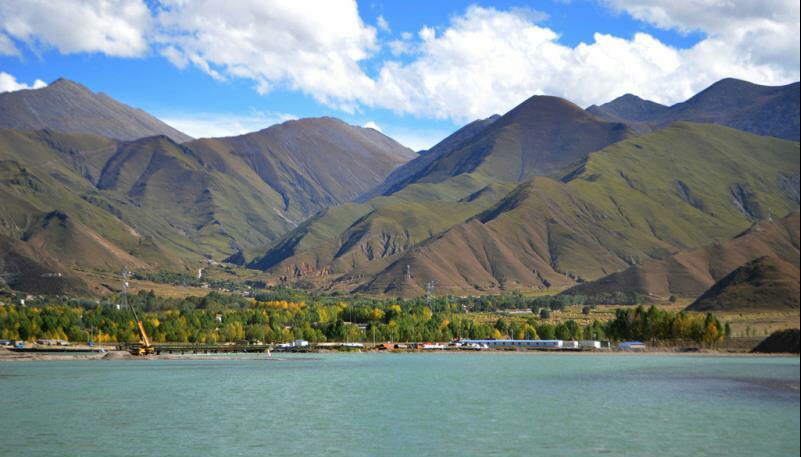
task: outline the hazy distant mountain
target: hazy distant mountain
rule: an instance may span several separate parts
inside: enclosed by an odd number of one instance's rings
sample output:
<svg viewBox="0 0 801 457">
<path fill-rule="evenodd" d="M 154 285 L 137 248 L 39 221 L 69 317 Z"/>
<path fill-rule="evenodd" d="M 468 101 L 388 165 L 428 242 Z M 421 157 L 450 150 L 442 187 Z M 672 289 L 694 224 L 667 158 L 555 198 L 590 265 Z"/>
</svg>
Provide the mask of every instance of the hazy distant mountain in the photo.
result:
<svg viewBox="0 0 801 457">
<path fill-rule="evenodd" d="M 669 108 L 667 106 L 644 99 L 632 94 L 626 94 L 600 106 L 594 105 L 587 108 L 587 111 L 599 117 L 618 122 L 646 122 L 654 118 Z"/>
<path fill-rule="evenodd" d="M 0 127 L 14 128 L 21 130 L 33 130 L 48 129 L 59 132 L 70 133 L 88 133 L 123 140 L 131 140 L 154 135 L 165 135 L 180 143 L 193 139 L 143 111 L 123 104 L 102 93 L 95 93 L 82 85 L 66 79 L 59 79 L 43 88 L 0 93 Z"/>
<path fill-rule="evenodd" d="M 799 309 L 799 268 L 797 262 L 793 264 L 771 256 L 764 256 L 753 260 L 738 268 L 717 282 L 686 309 L 694 311 L 715 311 L 770 310 Z"/>
<path fill-rule="evenodd" d="M 652 128 L 663 127 L 675 121 L 687 121 L 720 124 L 752 133 L 799 141 L 799 99 L 800 95 L 798 82 L 783 86 L 764 86 L 728 77 L 718 82 L 684 102 L 668 107 L 628 94 L 603 105 L 589 107 L 588 110 L 597 116 L 612 121 L 646 124 Z"/>
</svg>

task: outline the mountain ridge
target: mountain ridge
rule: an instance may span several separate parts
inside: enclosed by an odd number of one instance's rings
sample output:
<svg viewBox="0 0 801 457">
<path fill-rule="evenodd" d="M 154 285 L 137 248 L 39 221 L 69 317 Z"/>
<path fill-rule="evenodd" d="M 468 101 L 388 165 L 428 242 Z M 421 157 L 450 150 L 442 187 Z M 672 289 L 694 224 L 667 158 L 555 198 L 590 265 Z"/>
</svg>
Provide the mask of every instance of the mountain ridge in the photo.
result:
<svg viewBox="0 0 801 457">
<path fill-rule="evenodd" d="M 587 109 L 600 117 L 613 121 L 631 123 L 636 130 L 644 132 L 663 127 L 675 121 L 687 121 L 719 124 L 756 134 L 772 136 L 799 142 L 800 133 L 799 110 L 799 82 L 778 86 L 764 86 L 733 78 L 724 78 L 684 101 L 668 107 L 628 94 L 600 106 L 594 105 Z"/>
<path fill-rule="evenodd" d="M 738 311 L 799 309 L 799 270 L 798 266 L 773 256 L 763 256 L 752 260 L 736 269 L 718 281 L 686 308 L 691 311 Z"/>
<path fill-rule="evenodd" d="M 166 135 L 179 143 L 191 140 L 192 138 L 138 108 L 134 108 L 119 102 L 104 93 L 96 93 L 78 83 L 60 77 L 49 85 L 38 89 L 28 89 L 0 94 L 0 127 L 14 128 L 20 130 L 38 130 L 47 129 L 64 133 L 88 133 L 123 140 L 133 140 L 144 137 L 160 134 Z"/>
<path fill-rule="evenodd" d="M 661 258 L 678 249 L 709 244 L 720 236 L 731 237 L 751 224 L 752 216 L 732 199 L 730 188 L 738 182 L 763 182 L 770 174 L 776 177 L 770 188 L 759 191 L 747 185 L 751 203 L 761 208 L 770 207 L 787 211 L 797 207 L 797 202 L 780 190 L 779 173 L 792 171 L 793 158 L 799 144 L 751 135 L 727 128 L 702 124 L 680 123 L 646 136 L 629 139 L 592 154 L 567 183 L 547 177 L 535 177 L 521 185 L 492 208 L 409 250 L 386 269 L 356 287 L 364 292 L 410 295 L 420 294 L 426 280 L 435 280 L 446 293 L 488 293 L 506 290 L 538 290 L 563 287 L 625 269 L 640 258 Z M 676 186 L 672 170 L 695 169 L 695 174 L 684 174 L 683 183 L 704 205 L 694 205 Z M 718 176 L 710 176 L 707 170 L 716 160 L 732 160 L 736 157 L 737 168 Z M 754 147 L 764 151 L 759 161 L 748 154 Z M 405 273 L 406 264 L 418 275 L 408 282 Z M 695 154 L 700 149 L 716 153 Z"/>
</svg>

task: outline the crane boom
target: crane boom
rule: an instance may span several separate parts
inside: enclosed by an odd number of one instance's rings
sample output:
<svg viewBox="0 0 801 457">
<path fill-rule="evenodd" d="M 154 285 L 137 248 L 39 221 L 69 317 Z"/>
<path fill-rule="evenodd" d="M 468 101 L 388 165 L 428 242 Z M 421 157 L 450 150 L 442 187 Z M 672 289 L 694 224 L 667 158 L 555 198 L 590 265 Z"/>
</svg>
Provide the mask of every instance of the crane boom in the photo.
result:
<svg viewBox="0 0 801 457">
<path fill-rule="evenodd" d="M 126 267 L 122 272 L 123 280 L 123 284 L 122 295 L 123 305 L 127 305 L 131 310 L 134 316 L 139 334 L 141 346 L 135 348 L 130 351 L 133 355 L 146 355 L 153 354 L 155 351 L 146 332 L 142 322 L 139 318 L 137 313 L 133 305 L 127 299 L 128 280 L 130 275 L 130 273 Z"/>
</svg>

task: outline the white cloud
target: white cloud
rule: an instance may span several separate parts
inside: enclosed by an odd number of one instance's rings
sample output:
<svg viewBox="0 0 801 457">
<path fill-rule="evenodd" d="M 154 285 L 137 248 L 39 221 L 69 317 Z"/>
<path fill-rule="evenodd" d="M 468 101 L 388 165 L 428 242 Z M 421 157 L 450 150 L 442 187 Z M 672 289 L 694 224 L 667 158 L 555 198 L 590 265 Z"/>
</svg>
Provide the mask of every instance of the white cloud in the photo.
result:
<svg viewBox="0 0 801 457">
<path fill-rule="evenodd" d="M 255 111 L 249 114 L 217 113 L 169 113 L 157 116 L 162 120 L 173 127 L 195 138 L 201 138 L 235 136 L 264 129 L 272 125 L 290 120 L 297 119 L 294 115 L 283 113 L 267 113 Z"/>
<path fill-rule="evenodd" d="M 14 56 L 19 55 L 19 51 L 16 46 L 10 38 L 4 34 L 0 32 L 0 55 L 10 55 Z"/>
<path fill-rule="evenodd" d="M 409 54 L 413 52 L 414 47 L 411 43 L 407 41 L 397 40 L 392 40 L 387 43 L 392 54 L 397 57 L 405 54 Z"/>
<path fill-rule="evenodd" d="M 427 150 L 452 133 L 452 130 L 435 129 L 425 128 L 412 128 L 395 125 L 389 125 L 384 127 L 383 133 L 392 138 L 401 144 L 415 151 Z"/>
<path fill-rule="evenodd" d="M 416 33 L 404 32 L 385 42 L 392 54 L 406 59 L 369 62 L 379 72 L 372 78 L 361 67 L 379 51 L 376 28 L 363 23 L 355 0 L 241 0 L 232 3 L 215 0 L 160 0 L 150 12 L 143 0 L 89 0 L 81 2 L 30 0 L 23 3 L 0 0 L 0 54 L 18 55 L 22 43 L 36 52 L 50 46 L 63 53 L 98 52 L 116 56 L 142 56 L 152 48 L 178 68 L 196 67 L 218 80 L 249 79 L 259 93 L 265 94 L 277 87 L 302 92 L 322 103 L 352 114 L 365 108 L 386 108 L 398 113 L 463 122 L 506 111 L 533 94 L 547 94 L 565 97 L 583 106 L 603 102 L 629 92 L 667 104 L 683 100 L 721 78 L 736 77 L 763 84 L 785 84 L 799 79 L 799 5 L 794 0 L 687 0 L 598 0 L 613 9 L 659 27 L 686 32 L 700 30 L 705 37 L 689 49 L 674 48 L 643 32 L 628 38 L 596 33 L 591 41 L 568 47 L 560 42 L 559 31 L 541 25 L 544 14 L 528 9 L 501 10 L 472 6 L 442 27 L 422 26 Z M 380 15 L 375 26 L 389 34 L 389 23 Z M 234 122 L 219 131 L 241 133 Z"/>
<path fill-rule="evenodd" d="M 36 89 L 44 87 L 47 85 L 44 81 L 37 79 L 30 85 L 24 83 L 18 82 L 14 76 L 5 72 L 0 72 L 0 93 L 16 91 L 26 89 Z"/>
<path fill-rule="evenodd" d="M 359 62 L 371 55 L 377 49 L 376 28 L 365 25 L 359 15 L 355 0 L 311 0 L 307 1 L 277 0 L 270 2 L 254 0 L 231 3 L 209 0 L 184 1 L 167 0 L 158 14 L 159 33 L 156 40 L 165 46 L 164 54 L 176 65 L 184 66 L 189 62 L 216 78 L 247 78 L 255 81 L 258 92 L 264 94 L 277 86 L 286 87 L 306 93 L 321 102 L 347 110 L 353 110 L 357 101 L 372 88 L 372 82 L 359 67 Z"/>
<path fill-rule="evenodd" d="M 797 1 L 777 0 L 746 0 L 742 1 L 702 0 L 677 1 L 673 0 L 603 0 L 615 10 L 625 12 L 638 19 L 664 29 L 675 29 L 683 33 L 694 31 L 701 31 L 708 35 L 707 46 L 712 47 L 711 43 L 717 43 L 733 50 L 744 59 L 750 59 L 757 64 L 766 64 L 782 68 L 786 71 L 797 71 L 799 66 L 799 38 L 801 18 L 801 8 Z"/>
<path fill-rule="evenodd" d="M 74 1 L 28 0 L 24 2 L 6 1 L 0 2 L 0 31 L 26 44 L 37 53 L 43 48 L 53 47 L 63 54 L 86 52 L 98 52 L 113 56 L 130 57 L 144 55 L 149 48 L 146 36 L 151 22 L 151 14 L 146 4 L 141 0 L 96 0 Z M 0 36 L 0 51 L 7 47 Z"/>
<path fill-rule="evenodd" d="M 379 125 L 373 121 L 367 121 L 363 126 L 364 128 L 368 128 L 373 129 L 379 132 L 383 132 Z"/>
<path fill-rule="evenodd" d="M 531 95 L 546 94 L 565 97 L 583 106 L 606 101 L 616 96 L 629 92 L 664 103 L 672 103 L 683 100 L 721 78 L 736 77 L 764 84 L 782 84 L 797 80 L 799 76 L 798 64 L 780 65 L 760 51 L 752 46 L 746 50 L 713 35 L 689 49 L 679 49 L 666 45 L 649 34 L 637 33 L 630 39 L 595 33 L 593 42 L 570 47 L 560 44 L 557 31 L 537 25 L 529 14 L 472 6 L 463 15 L 455 17 L 447 28 L 439 30 L 424 26 L 419 32 L 419 56 L 409 63 L 386 62 L 380 71 L 374 96 L 365 100 L 368 105 L 389 108 L 397 112 L 454 120 L 462 122 L 506 111 Z M 788 43 L 798 56 L 797 36 Z M 793 16 L 785 19 L 792 26 Z M 785 37 L 783 31 L 774 38 Z"/>
<path fill-rule="evenodd" d="M 387 33 L 391 32 L 391 29 L 389 24 L 387 20 L 381 15 L 379 15 L 377 19 L 377 27 L 384 32 L 388 32 Z"/>
</svg>

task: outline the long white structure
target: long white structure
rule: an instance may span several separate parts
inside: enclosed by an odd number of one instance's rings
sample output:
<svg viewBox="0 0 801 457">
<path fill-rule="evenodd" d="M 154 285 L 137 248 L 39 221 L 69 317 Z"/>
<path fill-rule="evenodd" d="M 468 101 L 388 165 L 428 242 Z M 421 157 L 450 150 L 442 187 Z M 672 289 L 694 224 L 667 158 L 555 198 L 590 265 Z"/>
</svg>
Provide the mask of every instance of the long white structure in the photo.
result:
<svg viewBox="0 0 801 457">
<path fill-rule="evenodd" d="M 464 345 L 474 344 L 485 345 L 490 348 L 497 347 L 510 347 L 533 348 L 551 348 L 555 349 L 568 348 L 577 348 L 579 343 L 570 341 L 567 346 L 563 340 L 513 340 L 509 339 L 501 340 L 489 339 L 467 340 L 463 340 L 458 341 Z"/>
</svg>

